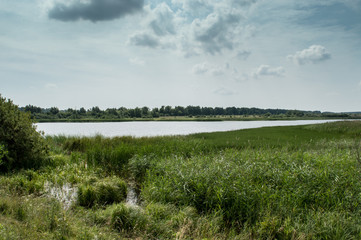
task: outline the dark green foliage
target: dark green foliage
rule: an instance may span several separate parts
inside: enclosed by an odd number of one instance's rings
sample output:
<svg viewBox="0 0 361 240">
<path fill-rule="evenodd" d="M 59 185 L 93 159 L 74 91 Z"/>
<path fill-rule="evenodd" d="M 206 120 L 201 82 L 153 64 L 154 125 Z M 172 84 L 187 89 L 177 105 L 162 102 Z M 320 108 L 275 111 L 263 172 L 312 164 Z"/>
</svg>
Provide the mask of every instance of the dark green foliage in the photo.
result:
<svg viewBox="0 0 361 240">
<path fill-rule="evenodd" d="M 122 180 L 113 176 L 112 178 L 106 178 L 99 181 L 84 184 L 79 187 L 78 194 L 78 204 L 81 206 L 87 207 L 89 208 L 95 206 L 103 206 L 115 203 L 119 203 L 125 200 L 127 195 L 127 187 L 126 183 Z"/>
<path fill-rule="evenodd" d="M 6 171 L 23 168 L 35 168 L 41 166 L 43 160 L 46 155 L 47 147 L 44 138 L 36 130 L 30 118 L 30 114 L 25 113 L 19 110 L 17 106 L 13 104 L 11 100 L 7 100 L 0 95 L 0 147 L 1 145 L 0 155 L 2 162 L 0 166 L 0 171 Z"/>
<path fill-rule="evenodd" d="M 0 145 L 0 165 L 2 165 L 3 161 L 2 160 L 8 153 L 8 152 L 3 145 Z"/>
<path fill-rule="evenodd" d="M 68 109 L 60 110 L 56 107 L 48 109 L 28 105 L 20 110 L 31 113 L 32 118 L 47 122 L 56 121 L 116 121 L 140 119 L 145 120 L 161 118 L 166 118 L 171 119 L 175 117 L 181 117 L 177 119 L 190 120 L 220 120 L 224 119 L 229 120 L 233 120 L 235 116 L 239 119 L 305 119 L 315 118 L 320 119 L 338 119 L 347 118 L 356 119 L 360 118 L 361 112 L 349 113 L 322 113 L 319 111 L 306 111 L 279 109 L 269 109 L 229 107 L 225 108 L 219 107 L 211 107 L 189 106 L 185 107 L 179 106 L 163 106 L 160 108 L 155 108 L 151 109 L 145 106 L 141 108 L 137 107 L 132 109 L 128 109 L 124 107 L 117 108 L 109 108 L 105 110 L 102 110 L 98 107 L 92 107 L 91 109 L 85 110 L 83 107 L 78 110 L 69 108 Z"/>
</svg>

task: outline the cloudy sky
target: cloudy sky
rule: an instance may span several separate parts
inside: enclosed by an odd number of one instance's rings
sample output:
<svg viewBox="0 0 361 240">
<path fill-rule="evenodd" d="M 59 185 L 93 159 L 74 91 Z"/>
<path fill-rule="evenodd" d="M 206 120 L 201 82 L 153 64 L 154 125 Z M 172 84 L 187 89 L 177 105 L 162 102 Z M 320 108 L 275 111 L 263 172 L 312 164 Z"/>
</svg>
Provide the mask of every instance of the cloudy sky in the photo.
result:
<svg viewBox="0 0 361 240">
<path fill-rule="evenodd" d="M 103 109 L 113 107 L 159 107 L 163 105 L 180 106 L 195 105 L 217 107 L 249 107 L 331 111 L 361 111 L 361 0 L 186 0 L 0 0 L 0 94 L 21 106 L 30 104 L 42 107 L 56 106 L 62 109 L 98 106 Z"/>
</svg>

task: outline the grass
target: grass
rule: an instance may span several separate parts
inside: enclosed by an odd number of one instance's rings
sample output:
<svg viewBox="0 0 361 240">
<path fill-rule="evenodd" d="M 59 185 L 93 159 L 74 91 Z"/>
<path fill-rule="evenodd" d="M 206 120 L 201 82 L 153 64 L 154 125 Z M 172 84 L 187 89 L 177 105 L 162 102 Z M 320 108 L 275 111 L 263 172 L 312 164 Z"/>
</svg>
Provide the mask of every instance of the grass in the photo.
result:
<svg viewBox="0 0 361 240">
<path fill-rule="evenodd" d="M 361 164 L 360 159 L 361 121 L 347 121 L 315 125 L 284 127 L 272 127 L 226 132 L 197 134 L 186 136 L 143 138 L 124 137 L 110 138 L 98 136 L 92 138 L 55 136 L 46 138 L 51 150 L 51 155 L 39 170 L 24 170 L 0 176 L 0 239 L 361 239 Z M 126 195 L 131 187 L 137 193 L 139 205 L 135 206 L 126 202 Z M 65 203 L 62 198 L 74 193 L 74 197 Z"/>
</svg>

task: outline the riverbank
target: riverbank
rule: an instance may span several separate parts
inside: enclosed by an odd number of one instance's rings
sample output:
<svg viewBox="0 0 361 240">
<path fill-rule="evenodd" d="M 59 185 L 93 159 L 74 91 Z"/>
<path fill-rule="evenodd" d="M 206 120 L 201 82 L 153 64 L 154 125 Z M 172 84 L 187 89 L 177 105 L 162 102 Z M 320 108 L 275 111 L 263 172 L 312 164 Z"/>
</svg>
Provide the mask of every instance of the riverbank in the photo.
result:
<svg viewBox="0 0 361 240">
<path fill-rule="evenodd" d="M 358 239 L 361 235 L 361 188 L 360 173 L 361 165 L 360 152 L 361 124 L 358 120 L 311 125 L 261 128 L 226 132 L 196 134 L 184 136 L 141 138 L 125 137 L 108 138 L 99 136 L 93 137 L 68 137 L 60 136 L 46 137 L 50 147 L 50 156 L 40 169 L 24 170 L 0 176 L 0 238 L 9 239 L 198 239 Z M 136 205 L 127 203 L 127 192 L 137 196 Z"/>
</svg>

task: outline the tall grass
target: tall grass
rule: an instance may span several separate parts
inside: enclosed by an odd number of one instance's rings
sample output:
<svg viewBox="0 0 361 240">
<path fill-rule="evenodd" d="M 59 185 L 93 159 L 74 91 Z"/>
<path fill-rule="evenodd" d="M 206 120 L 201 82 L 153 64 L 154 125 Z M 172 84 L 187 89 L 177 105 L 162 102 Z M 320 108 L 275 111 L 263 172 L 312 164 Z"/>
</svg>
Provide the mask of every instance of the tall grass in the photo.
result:
<svg viewBox="0 0 361 240">
<path fill-rule="evenodd" d="M 0 235 L 5 237 L 4 228 L 14 236 L 26 236 L 14 229 L 19 226 L 33 226 L 25 229 L 31 232 L 30 239 L 57 238 L 61 232 L 65 238 L 98 239 L 259 239 L 361 239 L 361 165 L 359 161 L 361 130 L 361 122 L 340 122 L 317 125 L 286 127 L 275 127 L 227 132 L 197 134 L 186 136 L 143 138 L 124 137 L 108 138 L 100 136 L 92 137 L 47 137 L 53 155 L 41 169 L 36 171 L 30 170 L 0 177 L 0 201 Z M 41 210 L 32 211 L 27 202 L 21 200 L 30 196 L 38 201 L 44 190 L 41 184 L 47 181 L 57 184 L 70 183 L 79 188 L 78 202 L 68 211 L 58 207 L 56 199 L 43 211 L 45 226 L 38 222 L 32 225 L 28 222 Z M 122 178 L 135 187 L 139 198 L 139 206 L 132 206 L 125 203 L 126 185 Z M 44 228 L 44 236 L 40 236 L 31 231 Z M 14 204 L 9 201 L 12 196 L 16 200 Z M 69 221 L 75 221 L 74 227 Z"/>
</svg>

